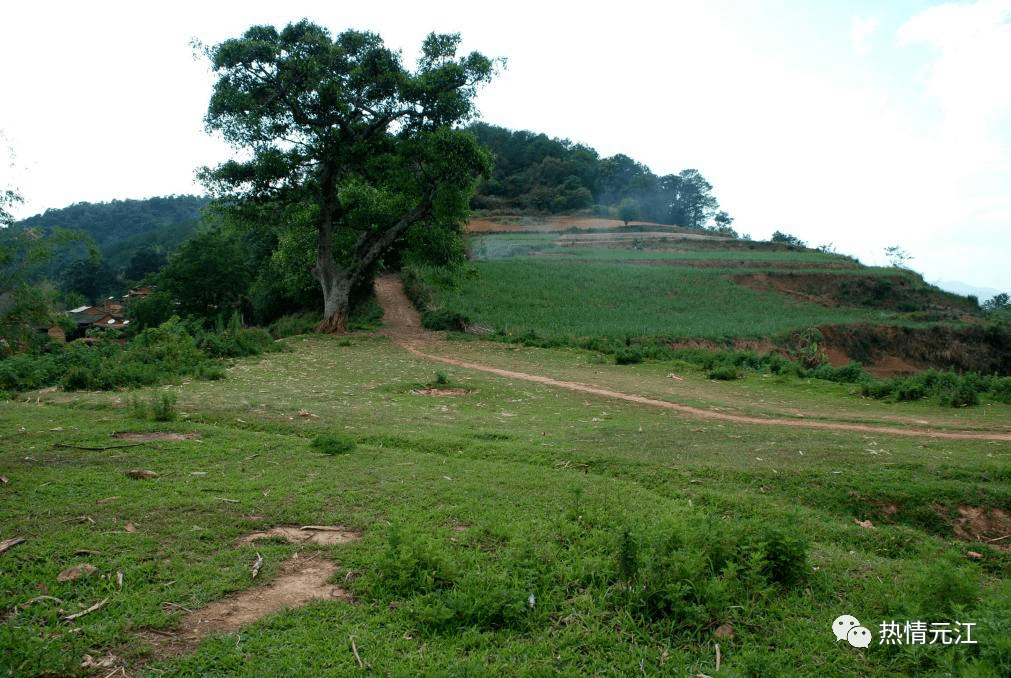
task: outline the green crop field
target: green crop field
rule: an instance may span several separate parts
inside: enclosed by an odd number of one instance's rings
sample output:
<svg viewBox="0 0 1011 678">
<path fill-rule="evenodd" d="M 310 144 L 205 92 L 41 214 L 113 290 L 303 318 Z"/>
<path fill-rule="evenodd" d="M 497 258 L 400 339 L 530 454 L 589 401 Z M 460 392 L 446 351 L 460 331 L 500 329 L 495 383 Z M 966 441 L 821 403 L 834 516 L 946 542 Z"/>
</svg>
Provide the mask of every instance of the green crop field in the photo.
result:
<svg viewBox="0 0 1011 678">
<path fill-rule="evenodd" d="M 515 335 L 531 332 L 550 338 L 606 337 L 610 338 L 641 337 L 698 338 L 724 341 L 736 338 L 766 338 L 791 330 L 820 324 L 896 319 L 897 315 L 870 309 L 829 308 L 772 292 L 752 290 L 734 283 L 730 269 L 631 265 L 609 261 L 575 261 L 537 257 L 475 262 L 476 275 L 460 284 L 440 290 L 438 304 L 469 319 L 472 323 Z"/>
<path fill-rule="evenodd" d="M 1007 676 L 1011 670 L 1011 554 L 1004 547 L 1011 502 L 1010 443 L 716 420 L 441 363 L 377 337 L 295 337 L 284 341 L 289 350 L 236 361 L 220 382 L 195 381 L 129 392 L 34 392 L 0 404 L 0 541 L 23 539 L 0 552 L 0 675 L 285 676 L 671 675 L 676 676 Z M 443 342 L 426 350 L 445 356 L 694 405 L 715 412 L 954 431 L 1007 432 L 1011 409 L 1004 405 L 941 412 L 932 404 L 840 400 L 839 385 L 797 384 L 756 376 L 734 383 L 712 382 L 699 372 L 655 363 L 627 366 L 594 363 L 586 350 L 516 348 L 492 342 Z M 332 579 L 352 596 L 274 612 L 231 633 L 213 633 L 190 646 L 171 645 L 184 617 L 232 594 L 269 591 L 296 554 L 301 562 L 325 559 L 338 568 Z M 328 547 L 275 539 L 243 541 L 250 532 L 309 525 L 342 527 L 362 538 Z M 833 633 L 833 622 L 844 614 L 856 618 L 874 637 L 865 648 Z M 890 623 L 926 628 L 923 642 L 883 643 Z M 58 576 L 83 563 L 96 570 L 77 579 Z M 140 402 L 163 406 L 158 421 Z"/>
</svg>

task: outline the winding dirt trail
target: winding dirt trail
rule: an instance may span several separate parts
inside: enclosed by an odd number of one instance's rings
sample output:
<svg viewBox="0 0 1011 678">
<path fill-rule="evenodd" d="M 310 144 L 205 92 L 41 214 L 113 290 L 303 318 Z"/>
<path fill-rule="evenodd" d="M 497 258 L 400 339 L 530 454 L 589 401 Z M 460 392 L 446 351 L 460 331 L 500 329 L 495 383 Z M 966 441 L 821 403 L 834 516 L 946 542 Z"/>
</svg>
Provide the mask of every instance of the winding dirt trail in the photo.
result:
<svg viewBox="0 0 1011 678">
<path fill-rule="evenodd" d="M 599 385 L 553 379 L 545 376 L 504 369 L 427 353 L 424 348 L 441 342 L 440 334 L 422 328 L 419 314 L 404 293 L 401 278 L 396 275 L 384 275 L 377 279 L 375 288 L 377 299 L 384 311 L 383 319 L 386 326 L 379 332 L 414 355 L 426 359 L 462 368 L 485 372 L 511 379 L 522 380 L 674 411 L 697 419 L 723 421 L 737 424 L 817 429 L 940 439 L 1003 441 L 1011 442 L 1011 432 L 987 431 L 945 431 L 920 427 L 893 427 L 802 419 L 770 418 L 722 413 L 684 405 L 645 396 L 616 391 Z"/>
</svg>

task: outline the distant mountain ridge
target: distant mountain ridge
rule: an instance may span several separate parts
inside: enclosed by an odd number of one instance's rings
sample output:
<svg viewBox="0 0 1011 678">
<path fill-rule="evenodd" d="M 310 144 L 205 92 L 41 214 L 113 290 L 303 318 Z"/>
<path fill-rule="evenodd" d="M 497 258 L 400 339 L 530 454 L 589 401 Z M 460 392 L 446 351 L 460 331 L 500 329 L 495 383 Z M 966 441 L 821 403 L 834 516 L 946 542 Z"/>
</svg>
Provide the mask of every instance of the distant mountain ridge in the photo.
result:
<svg viewBox="0 0 1011 678">
<path fill-rule="evenodd" d="M 985 301 L 1002 292 L 1003 291 L 994 288 L 982 287 L 978 287 L 957 281 L 936 281 L 929 283 L 935 286 L 946 291 L 965 296 L 975 296 L 981 302 Z"/>
<path fill-rule="evenodd" d="M 203 216 L 202 210 L 210 203 L 210 198 L 190 195 L 118 200 L 107 203 L 77 203 L 64 208 L 52 209 L 18 222 L 21 227 L 48 230 L 54 227 L 83 230 L 92 238 L 100 251 L 103 259 L 114 271 L 120 271 L 127 267 L 133 254 L 146 250 L 171 252 L 195 231 Z M 76 248 L 52 263 L 51 276 L 76 258 L 85 258 L 84 248 Z"/>
<path fill-rule="evenodd" d="M 54 226 L 83 230 L 91 236 L 100 249 L 104 250 L 114 243 L 166 226 L 198 220 L 202 217 L 201 210 L 210 202 L 209 198 L 190 195 L 173 196 L 142 199 L 115 200 L 108 203 L 76 203 L 65 208 L 49 209 L 43 213 L 19 221 L 22 226 L 48 229 Z"/>
</svg>

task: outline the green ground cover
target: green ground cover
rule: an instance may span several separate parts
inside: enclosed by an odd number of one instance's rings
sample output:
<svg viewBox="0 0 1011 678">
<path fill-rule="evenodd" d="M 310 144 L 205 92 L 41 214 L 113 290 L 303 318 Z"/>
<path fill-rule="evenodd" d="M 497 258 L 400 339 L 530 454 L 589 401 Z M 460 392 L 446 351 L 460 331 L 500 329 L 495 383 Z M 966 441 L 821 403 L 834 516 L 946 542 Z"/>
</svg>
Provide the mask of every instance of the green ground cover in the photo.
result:
<svg viewBox="0 0 1011 678">
<path fill-rule="evenodd" d="M 85 656 L 113 652 L 140 675 L 220 676 L 231 675 L 715 675 L 718 643 L 721 676 L 796 675 L 823 676 L 1004 676 L 1011 672 L 1009 555 L 999 541 L 964 543 L 953 537 L 959 507 L 1011 511 L 1008 443 L 944 440 L 699 421 L 676 413 L 433 363 L 377 338 L 293 337 L 285 342 L 292 350 L 239 360 L 221 380 L 126 392 L 37 393 L 0 404 L 0 539 L 26 538 L 0 555 L 0 675 L 73 675 Z M 143 629 L 171 630 L 181 615 L 237 590 L 268 585 L 286 557 L 319 549 L 341 565 L 334 581 L 350 586 L 355 602 L 323 601 L 266 617 L 237 633 L 208 637 L 191 656 L 162 657 L 134 633 Z M 636 377 L 658 392 L 665 378 L 657 366 L 593 365 L 571 349 L 514 351 L 477 342 L 458 345 L 470 360 L 500 361 L 618 385 Z M 361 541 L 322 548 L 271 541 L 239 546 L 238 535 L 275 525 L 343 525 L 363 532 Z M 971 624 L 973 644 L 879 644 L 882 621 Z M 685 371 L 679 384 L 701 401 L 734 402 L 736 383 L 723 385 Z M 832 622 L 842 614 L 854 615 L 875 635 L 871 646 L 861 649 L 832 635 Z M 113 432 L 192 432 L 197 438 L 123 445 Z M 163 402 L 162 393 L 174 396 L 175 421 L 158 422 L 133 405 L 138 401 Z M 102 608 L 71 622 L 61 620 L 53 601 L 26 602 L 43 594 L 58 598 L 69 612 L 109 599 Z M 84 559 L 99 570 L 90 578 L 59 584 L 56 574 Z M 831 401 L 825 393 L 812 399 L 813 416 L 832 419 Z M 419 386 L 459 387 L 461 396 L 419 395 Z M 866 419 L 889 419 L 893 407 L 869 402 Z M 928 416 L 929 406 L 905 403 L 902 416 Z M 137 481 L 124 473 L 136 468 L 156 470 L 156 478 Z M 255 582 L 248 571 L 258 551 L 265 563 Z M 768 397 L 790 399 L 789 391 L 771 389 Z M 989 415 L 1008 421 L 1006 408 Z"/>
<path fill-rule="evenodd" d="M 737 285 L 726 270 L 688 267 L 637 266 L 607 261 L 593 262 L 550 259 L 517 258 L 473 263 L 475 274 L 459 285 L 446 286 L 433 285 L 438 297 L 436 305 L 476 323 L 516 337 L 530 332 L 545 338 L 573 341 L 591 336 L 623 340 L 628 337 L 662 337 L 674 339 L 708 339 L 721 342 L 739 338 L 768 338 L 791 330 L 823 324 L 878 321 L 898 318 L 897 314 L 865 309 L 829 308 L 769 291 L 759 291 Z"/>
</svg>

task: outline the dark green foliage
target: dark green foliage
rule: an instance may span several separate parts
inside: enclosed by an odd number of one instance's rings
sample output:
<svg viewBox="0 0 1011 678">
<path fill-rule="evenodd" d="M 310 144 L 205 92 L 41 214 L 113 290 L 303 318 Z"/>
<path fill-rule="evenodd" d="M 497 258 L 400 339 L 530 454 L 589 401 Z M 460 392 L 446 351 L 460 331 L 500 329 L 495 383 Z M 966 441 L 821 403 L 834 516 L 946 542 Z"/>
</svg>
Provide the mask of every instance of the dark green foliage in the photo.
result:
<svg viewBox="0 0 1011 678">
<path fill-rule="evenodd" d="M 740 378 L 740 375 L 737 369 L 731 365 L 721 365 L 713 368 L 707 373 L 707 377 L 710 379 L 725 381 L 731 381 Z"/>
<path fill-rule="evenodd" d="M 763 532 L 760 542 L 760 548 L 762 567 L 762 573 L 769 581 L 786 586 L 793 586 L 804 580 L 809 570 L 807 560 L 808 542 L 798 535 L 776 528 L 768 528 Z"/>
<path fill-rule="evenodd" d="M 227 325 L 218 318 L 213 331 L 205 331 L 200 323 L 188 323 L 188 329 L 195 338 L 199 349 L 211 358 L 234 358 L 261 354 L 275 349 L 274 339 L 268 331 L 260 328 L 243 328 L 238 313 L 234 311 Z"/>
<path fill-rule="evenodd" d="M 124 275 L 127 280 L 138 282 L 144 279 L 148 274 L 155 273 L 161 269 L 167 262 L 167 257 L 165 252 L 155 247 L 151 246 L 138 251 L 132 255 L 124 272 Z"/>
<path fill-rule="evenodd" d="M 897 401 L 919 400 L 934 398 L 941 405 L 949 407 L 965 407 L 977 405 L 982 394 L 1000 402 L 1011 402 L 1011 377 L 988 376 L 971 373 L 961 375 L 951 372 L 941 372 L 934 370 L 928 370 L 915 375 L 881 381 L 868 380 L 862 383 L 861 395 L 878 399 L 891 399 Z"/>
<path fill-rule="evenodd" d="M 777 230 L 772 236 L 771 241 L 773 242 L 786 244 L 791 247 L 802 248 L 806 248 L 807 246 L 805 242 L 799 238 L 795 236 L 781 232 Z"/>
<path fill-rule="evenodd" d="M 69 264 L 62 272 L 60 276 L 62 289 L 66 292 L 76 292 L 82 295 L 91 303 L 96 303 L 108 296 L 122 294 L 123 286 L 116 278 L 115 274 L 109 266 L 100 260 L 86 259 L 79 259 Z"/>
<path fill-rule="evenodd" d="M 337 455 L 349 453 L 355 449 L 356 445 L 356 441 L 350 436 L 341 434 L 329 434 L 316 436 L 311 443 L 311 448 L 316 451 L 330 455 Z"/>
<path fill-rule="evenodd" d="M 219 379 L 225 375 L 214 357 L 252 355 L 276 349 L 275 341 L 264 330 L 223 329 L 219 335 L 173 318 L 158 326 L 145 329 L 123 346 L 111 333 L 91 339 L 91 344 L 76 342 L 66 345 L 52 344 L 48 353 L 19 353 L 0 361 L 0 390 L 16 392 L 59 385 L 67 390 L 102 390 L 147 386 L 173 381 L 182 376 L 191 376 L 203 379 Z"/>
<path fill-rule="evenodd" d="M 131 321 L 132 329 L 141 330 L 159 325 L 169 320 L 176 312 L 176 306 L 172 295 L 166 291 L 159 290 L 145 296 L 130 301 L 125 310 L 125 314 Z"/>
<path fill-rule="evenodd" d="M 54 259 L 78 247 L 98 257 L 85 233 L 54 227 L 50 233 L 44 234 L 38 229 L 11 225 L 0 228 L 0 358 L 23 348 L 38 348 L 37 329 L 60 321 L 54 309 L 55 293 L 44 280 L 47 267 L 52 267 Z"/>
<path fill-rule="evenodd" d="M 451 590 L 429 594 L 416 600 L 409 610 L 410 616 L 423 632 L 448 634 L 472 629 L 484 632 L 508 629 L 523 630 L 524 623 L 531 615 L 528 593 L 507 581 L 498 581 L 479 576 L 465 576 L 463 580 Z"/>
<path fill-rule="evenodd" d="M 178 411 L 176 405 L 177 399 L 174 393 L 164 391 L 152 397 L 150 405 L 152 416 L 155 421 L 166 422 L 175 420 L 178 416 Z"/>
<path fill-rule="evenodd" d="M 496 63 L 477 52 L 457 57 L 461 36 L 430 34 L 424 41 L 416 72 L 405 69 L 399 53 L 386 47 L 378 34 L 350 30 L 334 36 L 325 28 L 303 19 L 280 30 L 264 25 L 251 27 L 244 35 L 204 49 L 217 79 L 205 119 L 208 130 L 216 131 L 235 146 L 249 151 L 248 157 L 202 170 L 201 177 L 209 187 L 241 208 L 263 204 L 284 212 L 298 210 L 304 217 L 298 223 L 311 224 L 314 239 L 312 275 L 320 285 L 324 302 L 319 332 L 346 333 L 355 290 L 369 288 L 385 254 L 414 225 L 435 229 L 432 237 L 419 243 L 431 254 L 454 255 L 446 240 L 466 217 L 476 178 L 490 172 L 491 158 L 472 135 L 456 126 L 472 116 L 477 88 L 491 79 Z"/>
<path fill-rule="evenodd" d="M 671 632 L 681 632 L 697 638 L 705 628 L 724 620 L 729 606 L 738 605 L 773 586 L 787 590 L 803 584 L 809 570 L 807 561 L 808 543 L 791 530 L 777 526 L 763 527 L 739 524 L 733 527 L 715 522 L 703 525 L 636 536 L 626 527 L 617 541 L 615 558 L 616 592 L 614 603 L 628 612 L 632 618 L 645 625 L 657 624 Z"/>
<path fill-rule="evenodd" d="M 583 145 L 527 131 L 515 131 L 477 122 L 469 128 L 495 155 L 495 164 L 490 177 L 481 183 L 470 204 L 476 209 L 561 213 L 593 207 L 595 214 L 618 217 L 626 222 L 639 219 L 700 229 L 705 227 L 718 208 L 718 202 L 712 194 L 712 187 L 696 169 L 687 169 L 675 174 L 658 177 L 647 167 L 622 153 L 602 160 L 596 150 Z M 734 220 L 724 212 L 716 229 L 725 234 L 732 234 L 729 224 Z"/>
<path fill-rule="evenodd" d="M 220 229 L 201 231 L 188 240 L 174 252 L 156 279 L 159 289 L 171 295 L 177 303 L 177 312 L 185 316 L 215 317 L 224 314 L 230 316 L 245 294 L 251 278 L 249 251 L 237 237 Z"/>
<path fill-rule="evenodd" d="M 421 316 L 422 326 L 427 329 L 439 331 L 444 330 L 457 331 L 461 331 L 465 330 L 468 324 L 468 319 L 464 315 L 444 309 L 430 310 L 423 311 Z"/>
<path fill-rule="evenodd" d="M 919 603 L 919 613 L 923 615 L 957 616 L 962 610 L 975 607 L 979 600 L 979 579 L 972 575 L 965 566 L 949 559 L 944 559 L 938 562 L 927 565 L 915 581 L 915 598 Z"/>
<path fill-rule="evenodd" d="M 208 202 L 208 198 L 192 196 L 167 196 L 138 200 L 116 200 L 109 203 L 79 203 L 60 209 L 49 209 L 45 213 L 22 220 L 19 225 L 49 233 L 59 227 L 78 230 L 90 238 L 95 247 L 94 254 L 117 275 L 125 271 L 124 278 L 137 283 L 147 274 L 159 270 L 158 259 L 184 241 L 200 222 L 202 209 Z M 53 258 L 44 274 L 54 279 L 58 278 L 59 271 L 73 260 L 88 256 L 87 247 L 81 245 Z"/>
<path fill-rule="evenodd" d="M 638 575 L 640 566 L 639 555 L 639 546 L 630 528 L 626 527 L 623 531 L 619 540 L 617 557 L 618 575 L 620 579 L 627 581 L 631 580 Z"/>
<path fill-rule="evenodd" d="M 645 358 L 643 349 L 638 346 L 624 346 L 616 349 L 614 353 L 614 360 L 616 364 L 625 365 L 641 363 Z"/>
<path fill-rule="evenodd" d="M 386 548 L 377 559 L 374 570 L 368 577 L 368 592 L 385 600 L 399 600 L 450 588 L 459 575 L 459 571 L 445 552 L 443 546 L 430 537 L 392 525 L 388 531 Z"/>
<path fill-rule="evenodd" d="M 415 224 L 408 228 L 402 240 L 394 250 L 394 255 L 400 255 L 407 262 L 439 266 L 450 266 L 462 264 L 466 258 L 460 223 L 444 223 L 432 224 Z"/>
<path fill-rule="evenodd" d="M 594 203 L 598 194 L 599 156 L 593 149 L 565 140 L 549 139 L 546 135 L 523 131 L 512 131 L 483 123 L 475 123 L 468 128 L 495 156 L 495 164 L 490 176 L 480 183 L 471 204 L 475 209 L 527 209 L 546 212 L 561 212 L 586 208 Z"/>
<path fill-rule="evenodd" d="M 268 329 L 272 336 L 279 338 L 283 338 L 303 334 L 311 334 L 319 322 L 320 318 L 318 313 L 310 312 L 302 312 L 281 317 L 271 323 Z"/>
<path fill-rule="evenodd" d="M 638 202 L 630 198 L 625 198 L 619 205 L 617 209 L 617 215 L 619 219 L 623 221 L 626 226 L 633 220 L 638 220 L 642 218 L 642 211 Z"/>
<path fill-rule="evenodd" d="M 806 376 L 813 378 L 842 383 L 861 383 L 871 379 L 870 375 L 864 371 L 862 364 L 854 361 L 840 367 L 833 367 L 827 363 L 806 372 Z"/>
<path fill-rule="evenodd" d="M 128 238 L 141 235 L 167 225 L 198 221 L 201 217 L 201 210 L 208 204 L 208 198 L 193 196 L 167 196 L 138 200 L 115 200 L 108 203 L 79 203 L 60 209 L 49 209 L 44 213 L 20 221 L 23 226 L 41 228 L 47 230 L 55 226 L 82 230 L 90 236 L 101 250 Z"/>
</svg>

